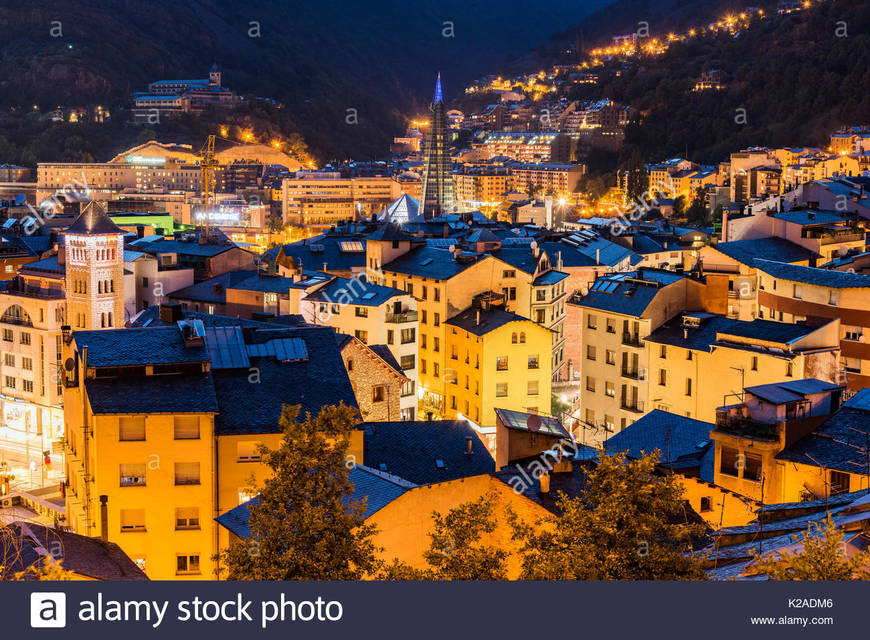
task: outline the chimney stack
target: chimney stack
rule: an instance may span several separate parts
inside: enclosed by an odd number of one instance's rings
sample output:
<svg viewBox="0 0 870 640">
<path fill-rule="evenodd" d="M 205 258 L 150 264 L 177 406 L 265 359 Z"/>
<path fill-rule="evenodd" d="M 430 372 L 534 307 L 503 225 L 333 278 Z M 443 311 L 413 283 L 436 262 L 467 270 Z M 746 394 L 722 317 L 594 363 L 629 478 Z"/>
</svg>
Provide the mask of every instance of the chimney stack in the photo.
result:
<svg viewBox="0 0 870 640">
<path fill-rule="evenodd" d="M 103 542 L 108 542 L 108 509 L 107 505 L 108 499 L 108 495 L 99 495 L 100 504 L 101 538 Z"/>
<path fill-rule="evenodd" d="M 466 436 L 465 441 L 466 439 L 466 447 L 465 454 L 467 455 L 471 455 L 472 453 L 473 444 L 473 440 L 471 436 Z"/>
<path fill-rule="evenodd" d="M 478 326 L 480 325 L 481 315 L 480 309 L 479 308 L 476 312 L 476 325 Z"/>
<path fill-rule="evenodd" d="M 550 477 L 548 472 L 544 472 L 539 478 L 540 486 L 540 494 L 549 494 L 550 490 Z"/>
</svg>

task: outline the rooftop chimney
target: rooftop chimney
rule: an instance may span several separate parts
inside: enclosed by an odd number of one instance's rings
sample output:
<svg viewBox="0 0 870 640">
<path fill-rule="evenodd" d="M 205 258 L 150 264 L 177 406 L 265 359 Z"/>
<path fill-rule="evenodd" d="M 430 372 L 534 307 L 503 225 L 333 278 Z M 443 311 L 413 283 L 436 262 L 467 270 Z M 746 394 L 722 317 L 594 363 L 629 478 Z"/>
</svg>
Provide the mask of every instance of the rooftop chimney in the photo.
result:
<svg viewBox="0 0 870 640">
<path fill-rule="evenodd" d="M 108 499 L 108 495 L 99 495 L 100 504 L 101 538 L 103 542 L 108 542 L 108 509 L 107 505 Z"/>
<path fill-rule="evenodd" d="M 539 477 L 540 487 L 540 494 L 549 494 L 550 490 L 550 478 L 549 473 L 545 472 Z"/>
<path fill-rule="evenodd" d="M 173 323 L 182 319 L 182 309 L 180 303 L 170 302 L 165 302 L 160 304 L 159 310 L 160 320 L 166 323 Z"/>
<path fill-rule="evenodd" d="M 473 444 L 473 438 L 470 436 L 466 436 L 465 440 L 466 442 L 466 448 L 465 453 L 466 455 L 470 455 L 472 454 Z"/>
<path fill-rule="evenodd" d="M 476 312 L 476 325 L 479 326 L 480 324 L 481 317 L 481 313 L 479 309 Z"/>
</svg>

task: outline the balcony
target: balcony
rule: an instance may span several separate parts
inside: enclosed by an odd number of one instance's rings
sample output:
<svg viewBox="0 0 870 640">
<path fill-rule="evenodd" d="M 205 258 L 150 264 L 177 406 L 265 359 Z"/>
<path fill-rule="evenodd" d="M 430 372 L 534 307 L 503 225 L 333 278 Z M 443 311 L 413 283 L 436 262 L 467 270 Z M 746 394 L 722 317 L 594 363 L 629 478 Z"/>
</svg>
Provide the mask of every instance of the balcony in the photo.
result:
<svg viewBox="0 0 870 640">
<path fill-rule="evenodd" d="M 721 407 L 716 410 L 715 430 L 724 434 L 750 439 L 775 442 L 779 440 L 781 423 L 766 423 L 757 421 L 748 416 L 748 406 L 742 404 Z"/>
<path fill-rule="evenodd" d="M 811 228 L 804 230 L 802 237 L 819 240 L 822 245 L 855 241 L 863 241 L 865 238 L 865 234 L 862 230 L 854 228 L 845 227 L 840 229 L 822 228 Z"/>
<path fill-rule="evenodd" d="M 643 342 L 640 338 L 638 334 L 628 333 L 630 332 L 624 332 L 622 338 L 622 344 L 628 346 L 639 348 L 644 346 Z"/>
<path fill-rule="evenodd" d="M 391 324 L 399 324 L 419 321 L 418 320 L 418 311 L 410 310 L 399 313 L 388 313 L 385 318 L 385 322 Z"/>
<path fill-rule="evenodd" d="M 645 412 L 644 405 L 643 401 L 637 401 L 631 402 L 623 399 L 620 404 L 621 410 L 629 411 L 635 413 L 643 414 Z"/>
<path fill-rule="evenodd" d="M 641 375 L 639 369 L 627 368 L 622 368 L 621 372 L 621 376 L 627 378 L 634 380 L 641 380 Z"/>
</svg>

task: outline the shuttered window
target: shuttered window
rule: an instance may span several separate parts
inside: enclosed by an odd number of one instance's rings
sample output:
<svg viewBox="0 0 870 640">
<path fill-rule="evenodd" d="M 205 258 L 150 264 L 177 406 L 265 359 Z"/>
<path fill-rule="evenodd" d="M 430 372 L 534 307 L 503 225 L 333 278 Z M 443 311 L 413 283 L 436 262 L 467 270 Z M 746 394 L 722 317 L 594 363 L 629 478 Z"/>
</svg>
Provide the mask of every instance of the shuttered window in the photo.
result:
<svg viewBox="0 0 870 640">
<path fill-rule="evenodd" d="M 146 439 L 145 424 L 145 416 L 138 417 L 121 417 L 119 421 L 119 440 L 124 441 L 141 441 Z"/>
<path fill-rule="evenodd" d="M 175 416 L 174 421 L 174 439 L 199 439 L 200 435 L 199 422 L 199 416 Z"/>
<path fill-rule="evenodd" d="M 175 463 L 175 485 L 196 485 L 200 484 L 200 462 L 186 462 L 178 463 Z"/>
</svg>

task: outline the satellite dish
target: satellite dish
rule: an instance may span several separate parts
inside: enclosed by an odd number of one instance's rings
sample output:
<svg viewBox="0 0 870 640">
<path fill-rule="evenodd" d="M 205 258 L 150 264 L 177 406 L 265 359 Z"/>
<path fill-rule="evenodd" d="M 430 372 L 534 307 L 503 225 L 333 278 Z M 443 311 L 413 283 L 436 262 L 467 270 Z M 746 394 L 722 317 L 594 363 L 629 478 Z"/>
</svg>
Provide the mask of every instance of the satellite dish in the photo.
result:
<svg viewBox="0 0 870 640">
<path fill-rule="evenodd" d="M 454 252 L 455 250 L 455 245 L 451 244 L 452 245 L 449 245 L 448 249 L 450 252 Z"/>
<path fill-rule="evenodd" d="M 537 415 L 532 414 L 527 419 L 527 426 L 530 431 L 535 432 L 539 431 L 541 427 L 542 423 L 541 418 Z"/>
<path fill-rule="evenodd" d="M 538 246 L 537 242 L 533 240 L 530 244 L 530 248 L 533 249 L 533 250 L 538 248 Z"/>
<path fill-rule="evenodd" d="M 64 368 L 68 371 L 72 372 L 75 368 L 75 362 L 73 358 L 67 358 L 64 364 Z"/>
</svg>

